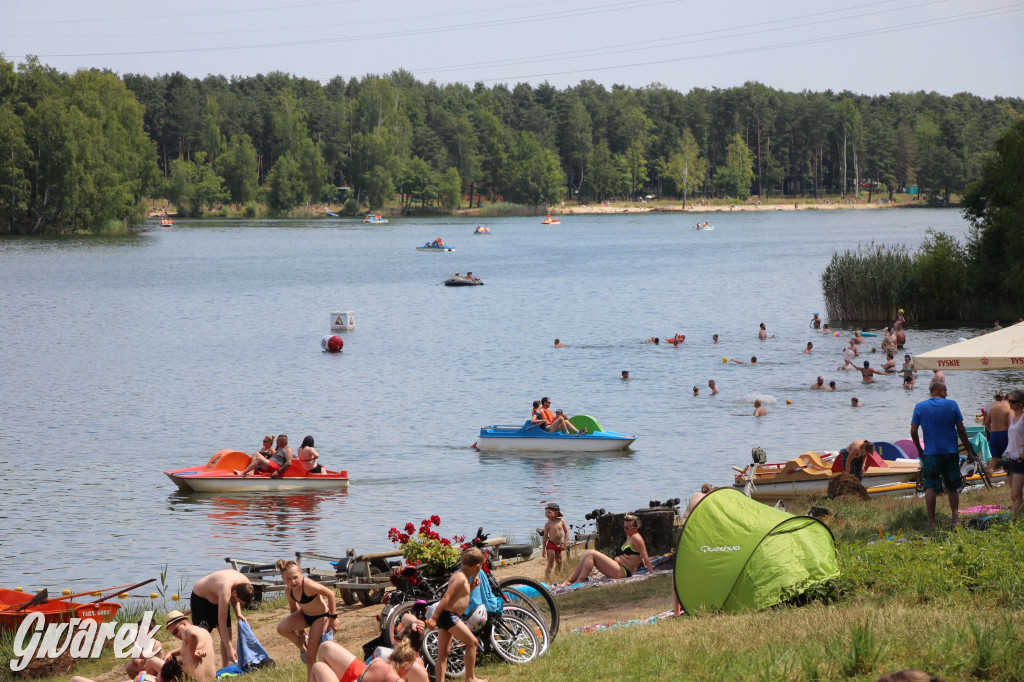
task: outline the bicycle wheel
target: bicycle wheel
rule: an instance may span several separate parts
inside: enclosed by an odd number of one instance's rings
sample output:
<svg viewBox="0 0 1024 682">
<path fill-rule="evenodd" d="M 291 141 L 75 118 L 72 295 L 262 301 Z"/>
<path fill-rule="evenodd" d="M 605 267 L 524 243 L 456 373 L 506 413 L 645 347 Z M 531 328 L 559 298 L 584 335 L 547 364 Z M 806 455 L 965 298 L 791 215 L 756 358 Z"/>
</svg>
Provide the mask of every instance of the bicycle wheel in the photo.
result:
<svg viewBox="0 0 1024 682">
<path fill-rule="evenodd" d="M 544 655 L 549 650 L 551 641 L 546 625 L 539 615 L 533 611 L 524 607 L 511 604 L 505 604 L 503 613 L 518 618 L 528 625 L 533 631 L 538 641 L 539 646 L 538 657 Z"/>
<path fill-rule="evenodd" d="M 465 645 L 456 639 L 452 637 L 446 668 L 446 677 L 455 678 L 462 678 L 465 673 Z M 438 652 L 438 630 L 434 629 L 425 633 L 421 650 L 423 657 L 436 672 Z"/>
<path fill-rule="evenodd" d="M 519 618 L 513 615 L 502 614 L 498 616 L 489 632 L 489 640 L 492 650 L 507 663 L 520 664 L 528 663 L 536 659 L 540 651 L 540 645 L 532 627 Z"/>
<path fill-rule="evenodd" d="M 386 647 L 394 647 L 398 639 L 396 633 L 404 615 L 411 612 L 416 605 L 416 602 L 405 602 L 391 609 L 387 616 L 386 621 L 382 621 L 383 625 L 382 630 L 382 637 Z"/>
<path fill-rule="evenodd" d="M 503 592 L 506 587 L 514 588 L 519 592 L 526 595 L 544 621 L 549 633 L 550 640 L 554 641 L 558 633 L 560 619 L 557 605 L 546 587 L 540 582 L 530 578 L 519 576 L 505 578 L 497 583 Z"/>
</svg>

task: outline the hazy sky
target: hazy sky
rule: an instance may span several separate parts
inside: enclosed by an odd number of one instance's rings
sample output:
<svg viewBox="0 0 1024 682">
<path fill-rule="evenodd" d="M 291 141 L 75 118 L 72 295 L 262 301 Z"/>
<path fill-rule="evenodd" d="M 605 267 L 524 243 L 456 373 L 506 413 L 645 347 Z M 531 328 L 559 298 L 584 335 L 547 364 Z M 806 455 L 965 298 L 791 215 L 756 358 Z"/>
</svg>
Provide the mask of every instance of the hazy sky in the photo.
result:
<svg viewBox="0 0 1024 682">
<path fill-rule="evenodd" d="M 484 83 L 548 82 L 560 88 L 585 80 L 642 87 L 657 82 L 686 93 L 693 87 L 731 87 L 752 79 L 783 90 L 846 90 L 868 94 L 921 90 L 950 94 L 965 91 L 984 96 L 1024 96 L 1024 0 L 716 0 L 494 0 L 490 2 L 386 0 L 161 0 L 0 0 L 0 51 L 8 61 L 21 62 L 26 55 L 37 55 L 42 62 L 67 73 L 83 67 L 108 68 L 118 73 L 253 75 L 277 70 L 325 82 L 335 75 L 360 77 L 405 68 L 422 81 Z"/>
</svg>

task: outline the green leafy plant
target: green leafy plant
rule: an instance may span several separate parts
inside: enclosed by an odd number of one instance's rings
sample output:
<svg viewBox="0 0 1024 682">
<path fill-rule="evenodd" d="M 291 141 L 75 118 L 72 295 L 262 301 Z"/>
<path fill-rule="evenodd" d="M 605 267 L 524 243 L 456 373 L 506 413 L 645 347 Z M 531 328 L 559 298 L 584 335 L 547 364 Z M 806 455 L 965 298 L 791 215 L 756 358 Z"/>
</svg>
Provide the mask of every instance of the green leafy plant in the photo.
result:
<svg viewBox="0 0 1024 682">
<path fill-rule="evenodd" d="M 428 574 L 442 574 L 458 562 L 460 555 L 458 545 L 464 541 L 464 536 L 443 537 L 433 529 L 441 524 L 440 516 L 435 515 L 422 520 L 418 529 L 410 522 L 405 525 L 404 532 L 392 527 L 388 533 L 388 538 L 402 549 L 404 557 L 408 564 L 422 566 Z"/>
</svg>

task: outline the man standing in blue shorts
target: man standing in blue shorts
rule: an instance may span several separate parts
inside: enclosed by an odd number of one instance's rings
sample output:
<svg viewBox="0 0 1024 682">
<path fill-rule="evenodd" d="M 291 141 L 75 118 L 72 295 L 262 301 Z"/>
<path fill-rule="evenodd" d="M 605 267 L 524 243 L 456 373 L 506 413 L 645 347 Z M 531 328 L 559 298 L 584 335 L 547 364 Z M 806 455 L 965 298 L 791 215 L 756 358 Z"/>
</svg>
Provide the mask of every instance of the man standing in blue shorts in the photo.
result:
<svg viewBox="0 0 1024 682">
<path fill-rule="evenodd" d="M 921 461 L 921 477 L 923 477 L 928 518 L 928 529 L 933 530 L 936 524 L 935 511 L 937 494 L 945 488 L 952 515 L 952 526 L 958 525 L 959 490 L 961 481 L 957 436 L 972 459 L 974 454 L 963 424 L 963 418 L 957 403 L 946 398 L 947 390 L 944 382 L 933 379 L 929 385 L 930 398 L 917 404 L 912 415 L 911 436 Z M 918 428 L 923 427 L 927 445 L 922 449 Z"/>
</svg>

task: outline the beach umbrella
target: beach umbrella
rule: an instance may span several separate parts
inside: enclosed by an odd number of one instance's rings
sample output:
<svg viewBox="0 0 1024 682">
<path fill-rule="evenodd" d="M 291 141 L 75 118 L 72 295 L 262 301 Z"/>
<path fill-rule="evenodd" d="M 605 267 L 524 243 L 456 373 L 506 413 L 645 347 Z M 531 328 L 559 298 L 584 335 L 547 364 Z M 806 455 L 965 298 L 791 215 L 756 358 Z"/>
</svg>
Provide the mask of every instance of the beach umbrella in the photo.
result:
<svg viewBox="0 0 1024 682">
<path fill-rule="evenodd" d="M 1024 368 L 1024 322 L 1000 330 L 916 355 L 914 359 L 915 370 L 984 370 Z"/>
</svg>

